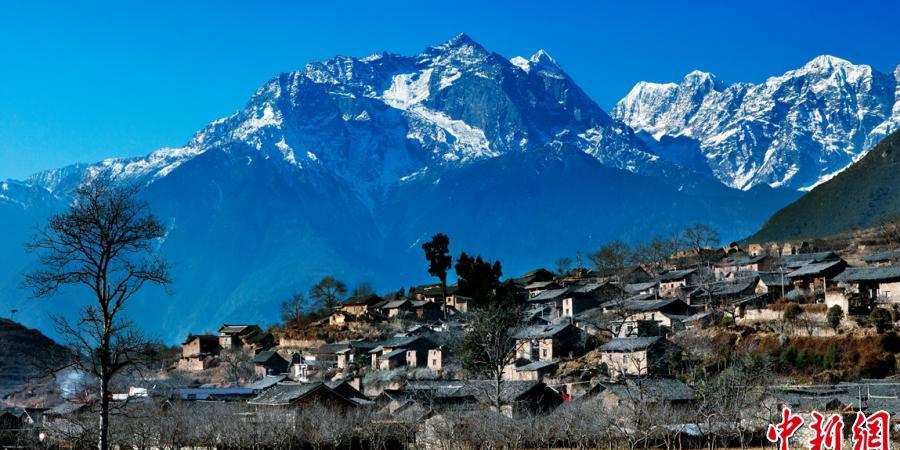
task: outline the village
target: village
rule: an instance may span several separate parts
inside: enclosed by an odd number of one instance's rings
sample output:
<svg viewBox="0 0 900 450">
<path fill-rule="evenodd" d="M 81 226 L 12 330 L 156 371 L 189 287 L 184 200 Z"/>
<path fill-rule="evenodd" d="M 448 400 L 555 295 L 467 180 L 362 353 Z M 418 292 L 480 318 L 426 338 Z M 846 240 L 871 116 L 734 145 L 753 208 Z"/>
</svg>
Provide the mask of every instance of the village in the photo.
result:
<svg viewBox="0 0 900 450">
<path fill-rule="evenodd" d="M 554 270 L 539 268 L 501 282 L 499 265 L 463 254 L 457 261 L 457 284 L 444 285 L 450 265 L 447 236 L 437 235 L 426 255 L 432 274 L 443 281 L 379 296 L 366 287 L 348 295 L 345 285 L 329 277 L 317 286 L 317 296 L 331 301 L 313 313 L 302 295 L 283 304 L 285 325 L 266 329 L 251 323 L 223 323 L 217 332 L 186 335 L 175 360 L 164 368 L 122 378 L 112 394 L 112 442 L 136 448 L 287 448 L 298 447 L 464 448 L 513 442 L 524 447 L 622 447 L 667 448 L 765 445 L 765 430 L 785 407 L 807 417 L 814 411 L 847 415 L 884 409 L 900 424 L 900 379 L 896 379 L 900 346 L 894 331 L 900 295 L 900 251 L 889 250 L 889 239 L 846 255 L 810 242 L 714 246 L 715 234 L 699 225 L 693 230 L 694 242 L 673 253 L 657 252 L 657 258 L 625 257 L 625 244 L 611 243 L 590 256 L 592 268 L 562 258 Z M 75 448 L 93 445 L 96 398 L 86 393 L 50 407 L 10 407 L 0 413 L 2 443 L 8 447 Z M 512 306 L 499 311 L 513 318 L 484 315 L 491 307 L 481 296 L 497 302 L 497 291 L 509 292 Z"/>
</svg>

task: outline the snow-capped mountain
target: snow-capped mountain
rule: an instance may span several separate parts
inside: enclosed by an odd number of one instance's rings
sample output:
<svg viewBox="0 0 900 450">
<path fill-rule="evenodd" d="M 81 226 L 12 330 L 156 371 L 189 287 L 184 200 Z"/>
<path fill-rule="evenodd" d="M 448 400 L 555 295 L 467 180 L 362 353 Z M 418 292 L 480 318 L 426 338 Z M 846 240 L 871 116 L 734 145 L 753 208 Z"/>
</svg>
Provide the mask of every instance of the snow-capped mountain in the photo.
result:
<svg viewBox="0 0 900 450">
<path fill-rule="evenodd" d="M 725 84 L 710 73 L 692 71 L 678 84 L 638 83 L 615 107 L 613 115 L 638 131 L 653 151 L 683 165 L 685 161 L 705 163 L 715 177 L 727 185 L 741 189 L 763 184 L 771 186 L 807 190 L 830 178 L 860 158 L 873 146 L 900 126 L 900 66 L 891 74 L 882 73 L 867 65 L 859 65 L 831 56 L 819 56 L 800 68 L 757 84 L 743 83 Z"/>
<path fill-rule="evenodd" d="M 85 179 L 102 171 L 143 186 L 142 194 L 170 229 L 161 248 L 175 266 L 175 299 L 167 300 L 158 292 L 149 292 L 131 308 L 142 324 L 170 340 L 224 321 L 268 321 L 277 316 L 277 302 L 328 274 L 352 282 L 371 282 L 381 290 L 430 281 L 423 264 L 420 244 L 438 231 L 451 235 L 453 253 L 465 250 L 501 260 L 509 276 L 618 238 L 637 242 L 703 220 L 721 229 L 725 238 L 736 238 L 753 232 L 768 215 L 797 196 L 765 187 L 743 193 L 682 168 L 652 152 L 627 125 L 614 119 L 593 102 L 546 52 L 509 59 L 490 52 L 464 34 L 412 57 L 382 53 L 363 58 L 339 57 L 275 77 L 257 90 L 243 110 L 205 126 L 184 147 L 158 150 L 144 157 L 122 158 L 46 171 L 23 181 L 9 181 L 0 186 L 0 253 L 14 256 L 0 263 L 0 295 L 32 326 L 45 326 L 48 301 L 29 300 L 15 287 L 32 262 L 21 249 L 33 226 L 67 204 L 71 190 Z"/>
</svg>

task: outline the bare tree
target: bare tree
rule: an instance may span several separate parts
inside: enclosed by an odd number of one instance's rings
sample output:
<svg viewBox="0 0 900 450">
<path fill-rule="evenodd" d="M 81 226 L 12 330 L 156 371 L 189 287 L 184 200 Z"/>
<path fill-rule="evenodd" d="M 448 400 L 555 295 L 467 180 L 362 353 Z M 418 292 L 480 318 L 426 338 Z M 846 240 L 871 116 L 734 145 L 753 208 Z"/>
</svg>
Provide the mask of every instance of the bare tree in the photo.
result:
<svg viewBox="0 0 900 450">
<path fill-rule="evenodd" d="M 493 301 L 486 305 L 471 312 L 469 316 L 469 323 L 470 329 L 464 338 L 462 346 L 462 352 L 464 367 L 471 373 L 488 378 L 494 382 L 494 392 L 490 394 L 493 398 L 494 407 L 500 413 L 504 367 L 511 363 L 515 360 L 516 348 L 516 340 L 514 335 L 521 323 L 521 313 L 517 305 L 510 302 Z"/>
<path fill-rule="evenodd" d="M 628 245 L 621 241 L 614 241 L 601 247 L 595 252 L 588 256 L 601 276 L 606 276 L 611 273 L 616 281 L 621 283 L 622 273 L 627 265 L 631 262 L 632 251 Z"/>
<path fill-rule="evenodd" d="M 67 210 L 51 218 L 45 228 L 41 229 L 27 246 L 29 251 L 37 254 L 41 268 L 25 276 L 24 285 L 36 296 L 51 296 L 67 285 L 82 286 L 90 291 L 96 303 L 84 308 L 79 321 L 73 324 L 61 318 L 57 320 L 59 331 L 72 345 L 76 365 L 98 379 L 100 392 L 99 429 L 98 445 L 100 450 L 108 450 L 110 382 L 115 375 L 133 363 L 140 350 L 146 348 L 144 338 L 120 314 L 128 301 L 147 283 L 165 286 L 171 283 L 168 264 L 156 254 L 155 243 L 166 234 L 164 226 L 150 211 L 146 203 L 137 199 L 138 186 L 115 183 L 109 176 L 100 175 L 76 188 L 73 202 Z"/>
<path fill-rule="evenodd" d="M 289 298 L 282 302 L 280 306 L 282 319 L 286 324 L 299 324 L 302 320 L 308 308 L 308 303 L 305 296 L 301 293 L 295 293 Z"/>
<path fill-rule="evenodd" d="M 254 374 L 254 368 L 252 362 L 252 358 L 249 352 L 243 349 L 231 349 L 221 353 L 219 358 L 224 370 L 225 377 L 233 384 L 238 384 L 252 378 Z"/>
<path fill-rule="evenodd" d="M 334 309 L 340 303 L 347 292 L 347 288 L 345 283 L 336 279 L 331 276 L 326 276 L 311 288 L 309 295 L 312 300 L 320 307 L 330 310 Z"/>
<path fill-rule="evenodd" d="M 556 272 L 558 276 L 563 276 L 568 274 L 572 268 L 572 259 L 568 257 L 560 257 L 555 261 L 556 267 Z"/>
<path fill-rule="evenodd" d="M 708 225 L 699 223 L 688 227 L 683 231 L 683 238 L 685 243 L 696 255 L 698 259 L 698 265 L 702 265 L 706 260 L 704 253 L 711 247 L 716 246 L 720 243 L 720 239 L 718 231 Z"/>
</svg>

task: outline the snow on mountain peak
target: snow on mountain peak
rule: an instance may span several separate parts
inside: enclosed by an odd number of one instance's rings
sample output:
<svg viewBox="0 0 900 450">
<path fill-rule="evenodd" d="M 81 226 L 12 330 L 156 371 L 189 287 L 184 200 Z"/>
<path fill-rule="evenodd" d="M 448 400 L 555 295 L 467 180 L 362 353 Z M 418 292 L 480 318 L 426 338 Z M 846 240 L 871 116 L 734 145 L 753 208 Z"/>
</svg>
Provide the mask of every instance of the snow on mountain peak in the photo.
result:
<svg viewBox="0 0 900 450">
<path fill-rule="evenodd" d="M 743 83 L 724 85 L 708 72 L 692 71 L 676 86 L 640 82 L 615 106 L 614 115 L 637 131 L 646 132 L 659 141 L 664 137 L 688 137 L 694 140 L 701 157 L 720 181 L 732 187 L 746 189 L 760 184 L 797 189 L 809 188 L 851 164 L 882 138 L 900 126 L 900 78 L 877 72 L 867 65 L 855 65 L 843 59 L 823 54 L 799 68 L 771 78 L 758 85 Z"/>
<path fill-rule="evenodd" d="M 529 60 L 533 63 L 539 63 L 548 64 L 556 66 L 557 64 L 556 60 L 551 56 L 543 49 L 539 49 L 536 53 L 531 56 Z"/>
<path fill-rule="evenodd" d="M 830 69 L 836 66 L 850 66 L 854 65 L 850 61 L 830 55 L 821 55 L 816 57 L 804 65 L 803 67 L 807 69 Z"/>
</svg>

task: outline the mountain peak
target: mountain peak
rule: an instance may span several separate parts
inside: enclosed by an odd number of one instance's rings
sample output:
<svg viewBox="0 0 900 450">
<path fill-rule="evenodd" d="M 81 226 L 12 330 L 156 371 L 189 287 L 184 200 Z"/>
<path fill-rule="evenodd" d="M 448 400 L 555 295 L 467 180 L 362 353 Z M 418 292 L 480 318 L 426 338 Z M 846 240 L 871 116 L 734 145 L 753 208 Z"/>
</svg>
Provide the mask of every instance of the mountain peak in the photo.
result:
<svg viewBox="0 0 900 450">
<path fill-rule="evenodd" d="M 854 65 L 850 61 L 830 55 L 820 55 L 810 61 L 803 66 L 806 69 L 830 69 L 836 66 L 850 66 Z"/>
<path fill-rule="evenodd" d="M 533 63 L 539 63 L 550 64 L 554 66 L 558 65 L 555 59 L 548 53 L 544 49 L 539 49 L 535 54 L 531 56 L 529 60 Z"/>
<path fill-rule="evenodd" d="M 698 70 L 693 70 L 684 77 L 681 84 L 691 85 L 695 85 L 693 86 L 709 83 L 715 86 L 719 85 L 720 83 L 716 76 L 711 73 Z"/>
<path fill-rule="evenodd" d="M 445 49 L 443 50 L 465 47 L 471 46 L 479 48 L 483 47 L 468 35 L 464 33 L 460 33 L 455 36 L 446 42 L 434 48 Z"/>
</svg>

